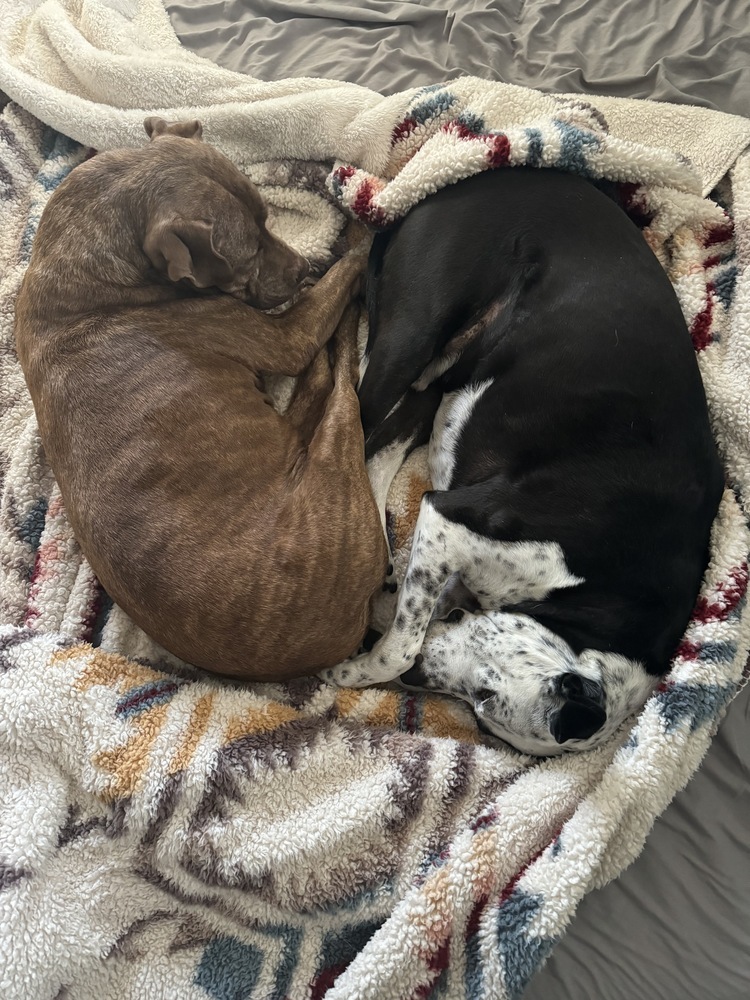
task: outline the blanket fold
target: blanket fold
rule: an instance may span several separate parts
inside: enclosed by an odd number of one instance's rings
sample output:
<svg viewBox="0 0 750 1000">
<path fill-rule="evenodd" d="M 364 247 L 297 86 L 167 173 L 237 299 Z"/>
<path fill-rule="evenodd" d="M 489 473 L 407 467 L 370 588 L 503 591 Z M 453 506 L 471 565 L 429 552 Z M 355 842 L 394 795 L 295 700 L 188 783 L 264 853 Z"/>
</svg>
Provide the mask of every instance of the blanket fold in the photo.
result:
<svg viewBox="0 0 750 1000">
<path fill-rule="evenodd" d="M 750 466 L 750 158 L 750 122 L 696 109 L 655 109 L 647 103 L 565 99 L 469 78 L 385 98 L 356 86 L 304 79 L 265 84 L 232 74 L 180 49 L 159 0 L 53 0 L 14 8 L 0 0 L 0 11 L 11 29 L 0 45 L 0 85 L 13 99 L 0 116 L 0 599 L 0 944 L 0 995 L 6 1000 L 248 997 L 254 1000 L 404 1000 L 420 997 L 516 999 L 559 939 L 585 893 L 615 877 L 637 855 L 655 819 L 697 767 L 726 707 L 747 677 L 750 619 L 746 608 Z M 333 258 L 344 211 L 381 227 L 395 220 L 432 190 L 484 169 L 510 169 L 519 164 L 573 170 L 610 185 L 673 281 L 696 348 L 728 483 L 712 535 L 711 558 L 695 611 L 669 674 L 637 719 L 599 750 L 539 762 L 480 735 L 469 708 L 450 699 L 385 689 L 337 690 L 313 678 L 286 685 L 230 685 L 202 675 L 150 642 L 103 593 L 77 546 L 45 456 L 13 345 L 13 306 L 42 210 L 55 186 L 95 148 L 141 143 L 144 114 L 155 111 L 174 117 L 203 117 L 207 135 L 251 175 L 271 204 L 275 229 L 322 267 Z M 388 527 L 402 573 L 421 496 L 429 486 L 424 451 L 409 457 L 389 498 Z M 387 593 L 376 608 L 376 624 L 384 627 L 394 606 Z M 655 124 L 667 122 L 660 148 L 652 148 Z"/>
</svg>

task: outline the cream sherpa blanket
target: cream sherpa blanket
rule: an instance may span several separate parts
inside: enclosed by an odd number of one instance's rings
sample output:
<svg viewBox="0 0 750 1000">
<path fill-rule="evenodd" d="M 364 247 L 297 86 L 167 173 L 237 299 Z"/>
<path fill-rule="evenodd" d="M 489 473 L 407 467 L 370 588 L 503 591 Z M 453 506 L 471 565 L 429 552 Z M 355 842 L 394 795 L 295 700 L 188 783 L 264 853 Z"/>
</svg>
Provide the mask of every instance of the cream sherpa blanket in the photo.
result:
<svg viewBox="0 0 750 1000">
<path fill-rule="evenodd" d="M 698 765 L 726 705 L 740 686 L 748 650 L 746 500 L 750 486 L 750 157 L 737 155 L 750 138 L 750 123 L 707 112 L 596 100 L 610 122 L 609 134 L 589 107 L 473 79 L 384 99 L 361 88 L 315 80 L 261 84 L 226 72 L 180 50 L 158 0 L 69 0 L 42 4 L 28 20 L 13 20 L 25 5 L 4 6 L 0 85 L 14 100 L 0 118 L 0 454 L 3 476 L 0 534 L 3 612 L 0 657 L 0 992 L 4 1000 L 248 997 L 302 1000 L 518 997 L 588 890 L 616 876 L 637 854 L 653 821 Z M 711 564 L 673 670 L 630 731 L 599 751 L 538 762 L 482 741 L 469 710 L 449 699 L 377 690 L 335 690 L 315 680 L 247 689 L 203 678 L 158 650 L 107 600 L 78 551 L 39 443 L 34 417 L 13 350 L 13 302 L 48 195 L 88 150 L 140 142 L 146 112 L 203 118 L 207 134 L 263 185 L 279 231 L 322 265 L 328 261 L 341 221 L 336 202 L 369 220 L 386 224 L 433 188 L 483 168 L 533 162 L 610 178 L 674 283 L 693 336 L 728 474 L 728 489 L 714 530 Z M 418 454 L 404 468 L 389 502 L 389 525 L 403 556 L 426 478 Z M 655 153 L 632 143 L 660 137 L 670 152 Z M 735 164 L 710 201 L 700 198 Z M 692 155 L 699 177 L 677 153 Z"/>
</svg>

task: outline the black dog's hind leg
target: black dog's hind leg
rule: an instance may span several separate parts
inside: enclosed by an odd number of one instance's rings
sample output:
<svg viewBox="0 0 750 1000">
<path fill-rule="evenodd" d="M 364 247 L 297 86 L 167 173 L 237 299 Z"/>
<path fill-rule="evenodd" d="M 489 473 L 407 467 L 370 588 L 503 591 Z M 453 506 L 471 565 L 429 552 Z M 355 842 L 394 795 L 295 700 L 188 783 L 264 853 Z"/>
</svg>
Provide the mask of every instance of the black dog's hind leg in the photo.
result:
<svg viewBox="0 0 750 1000">
<path fill-rule="evenodd" d="M 550 591 L 579 584 L 582 580 L 572 575 L 565 563 L 564 555 L 558 543 L 523 539 L 523 523 L 510 505 L 504 510 L 499 496 L 495 505 L 491 536 L 472 529 L 466 523 L 466 512 L 477 509 L 479 502 L 486 497 L 486 483 L 477 483 L 453 490 L 428 492 L 422 500 L 408 565 L 399 596 L 393 624 L 370 652 L 322 673 L 324 679 L 345 686 L 358 687 L 391 681 L 409 669 L 419 655 L 431 620 L 440 604 L 441 595 L 449 579 L 458 572 L 462 582 L 483 609 L 494 609 L 526 599 L 543 600 Z"/>
<path fill-rule="evenodd" d="M 475 306 L 470 308 L 460 295 L 458 303 L 444 291 L 451 287 L 453 264 L 438 241 L 426 242 L 433 232 L 418 222 L 417 213 L 394 231 L 376 237 L 370 254 L 366 293 L 370 326 L 364 368 L 358 392 L 366 443 L 375 433 L 432 361 L 440 355 L 447 342 L 468 319 Z M 419 255 L 421 268 L 432 280 L 405 287 L 403 277 L 415 254 Z"/>
<path fill-rule="evenodd" d="M 423 496 L 408 564 L 392 625 L 370 652 L 321 673 L 323 679 L 343 686 L 358 687 L 391 681 L 409 669 L 419 654 L 430 622 L 446 583 L 455 572 L 461 573 L 467 560 L 472 560 L 482 548 L 482 539 L 445 516 L 454 512 L 457 496 L 452 492 L 434 491 Z M 465 494 L 468 490 L 460 490 L 457 494 Z"/>
<path fill-rule="evenodd" d="M 391 483 L 411 451 L 429 441 L 435 416 L 442 397 L 442 392 L 437 386 L 433 385 L 421 392 L 409 389 L 394 409 L 372 435 L 365 448 L 367 471 L 384 528 L 387 496 Z"/>
</svg>

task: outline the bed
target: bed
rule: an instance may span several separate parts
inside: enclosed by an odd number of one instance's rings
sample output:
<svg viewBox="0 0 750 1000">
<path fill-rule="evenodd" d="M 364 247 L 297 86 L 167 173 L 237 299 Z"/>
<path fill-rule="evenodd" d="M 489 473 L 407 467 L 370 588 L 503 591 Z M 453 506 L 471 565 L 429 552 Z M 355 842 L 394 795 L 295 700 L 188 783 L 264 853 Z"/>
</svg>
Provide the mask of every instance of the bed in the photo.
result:
<svg viewBox="0 0 750 1000">
<path fill-rule="evenodd" d="M 443 3 L 316 0 L 179 0 L 166 4 L 174 28 L 184 46 L 222 66 L 267 81 L 304 76 L 351 81 L 388 95 L 465 75 L 529 86 L 548 92 L 649 98 L 743 115 L 750 114 L 750 21 L 745 0 L 660 0 L 447 0 Z M 614 882 L 584 897 L 569 929 L 523 993 L 525 1000 L 564 1000 L 576 996 L 605 1000 L 737 1000 L 750 995 L 750 855 L 748 848 L 750 688 L 745 688 L 733 701 L 699 772 L 661 815 L 639 859 Z M 251 949 L 245 948 L 246 978 L 238 977 L 233 995 L 217 978 L 216 967 L 233 958 L 209 944 L 204 954 L 214 962 L 201 985 L 209 996 L 242 995 L 251 980 Z M 116 811 L 104 820 L 85 813 L 72 815 L 64 834 L 73 843 L 99 824 L 107 834 L 117 822 Z M 204 932 L 197 921 L 181 928 L 181 948 L 189 950 Z M 100 602 L 92 612 L 88 636 L 97 642 L 106 610 Z M 126 16 L 136 7 L 136 0 L 102 0 L 102 6 Z M 138 956 L 138 928 L 117 944 L 124 956 Z M 317 998 L 335 981 L 321 975 Z M 135 692 L 145 684 L 132 666 Z M 367 938 L 359 926 L 363 937 L 349 942 L 356 952 Z M 440 997 L 440 979 L 433 992 L 414 995 Z M 53 654 L 60 660 L 66 656 L 64 645 Z"/>
<path fill-rule="evenodd" d="M 269 80 L 302 75 L 348 80 L 388 93 L 458 75 L 471 74 L 551 91 L 634 97 L 699 105 L 739 115 L 750 115 L 750 13 L 746 0 L 483 0 L 428 2 L 309 0 L 175 0 L 167 5 L 175 28 L 184 45 L 226 67 Z M 639 860 L 617 880 L 584 898 L 570 929 L 526 991 L 524 1000 L 567 1000 L 572 997 L 611 1000 L 739 1000 L 750 995 L 750 689 L 745 689 L 732 705 L 699 772 L 659 819 Z"/>
</svg>

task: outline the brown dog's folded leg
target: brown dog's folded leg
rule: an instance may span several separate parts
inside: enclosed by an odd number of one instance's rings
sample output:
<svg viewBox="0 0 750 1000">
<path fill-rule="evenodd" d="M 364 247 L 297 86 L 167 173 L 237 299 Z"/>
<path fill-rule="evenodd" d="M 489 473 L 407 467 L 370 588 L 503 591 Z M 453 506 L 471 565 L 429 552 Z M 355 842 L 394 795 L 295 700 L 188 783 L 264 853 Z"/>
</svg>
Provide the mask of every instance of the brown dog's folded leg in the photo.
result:
<svg viewBox="0 0 750 1000">
<path fill-rule="evenodd" d="M 254 309 L 229 295 L 188 298 L 160 305 L 158 317 L 151 306 L 140 310 L 142 321 L 168 341 L 174 333 L 180 339 L 185 328 L 200 330 L 200 339 L 209 344 L 212 353 L 225 356 L 259 373 L 299 376 L 308 368 L 315 357 L 331 338 L 347 305 L 360 293 L 360 278 L 367 260 L 358 252 L 350 252 L 330 269 L 320 281 L 283 314 L 272 316 Z M 130 315 L 134 321 L 139 313 L 135 311 Z"/>
<path fill-rule="evenodd" d="M 299 378 L 290 403 L 284 415 L 287 420 L 294 426 L 300 435 L 304 448 L 308 446 L 311 438 L 322 417 L 327 402 L 333 388 L 333 377 L 328 349 L 324 347 L 318 353 L 310 365 Z"/>
<path fill-rule="evenodd" d="M 359 293 L 359 280 L 366 266 L 367 258 L 362 251 L 351 251 L 327 272 L 319 282 L 284 313 L 277 317 L 268 317 L 276 325 L 275 336 L 264 347 L 263 363 L 257 362 L 261 371 L 292 375 L 298 375 L 308 366 L 315 355 L 330 339 L 337 327 L 346 307 Z"/>
<path fill-rule="evenodd" d="M 358 319 L 360 312 L 359 302 L 352 302 L 346 308 L 335 335 L 334 354 L 334 385 L 328 401 L 324 415 L 316 429 L 308 449 L 308 462 L 314 460 L 340 468 L 343 464 L 365 478 L 363 457 L 364 451 L 363 433 L 359 416 L 359 407 L 355 386 L 358 374 L 356 343 Z M 368 488 L 365 492 L 370 498 L 371 492 Z"/>
<path fill-rule="evenodd" d="M 336 383 L 340 381 L 349 383 L 355 389 L 359 379 L 358 328 L 361 311 L 360 304 L 355 301 L 345 311 L 333 338 L 334 352 L 334 379 Z"/>
<path fill-rule="evenodd" d="M 360 311 L 359 303 L 355 301 L 347 306 L 333 337 L 334 360 L 332 369 L 328 349 L 321 350 L 308 368 L 300 377 L 285 416 L 298 430 L 307 449 L 318 433 L 318 429 L 335 388 L 345 401 L 337 405 L 347 420 L 353 408 L 352 401 L 358 407 L 355 388 L 358 377 L 357 330 Z M 355 430 L 359 431 L 359 422 L 357 418 Z M 343 430 L 348 439 L 349 431 Z"/>
<path fill-rule="evenodd" d="M 371 598 L 381 590 L 388 559 L 385 540 L 364 464 L 364 438 L 354 380 L 357 374 L 356 343 L 359 303 L 353 302 L 346 308 L 335 338 L 334 386 L 325 404 L 325 410 L 289 480 L 288 507 L 291 512 L 290 520 L 304 536 L 304 548 L 319 553 L 315 564 L 314 584 L 306 583 L 304 596 L 305 620 L 304 645 L 297 644 L 295 665 L 337 664 L 356 651 L 369 625 Z M 311 503 L 319 503 L 315 518 L 310 517 Z M 288 648 L 292 640 L 283 636 Z"/>
</svg>

